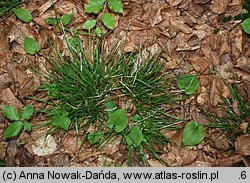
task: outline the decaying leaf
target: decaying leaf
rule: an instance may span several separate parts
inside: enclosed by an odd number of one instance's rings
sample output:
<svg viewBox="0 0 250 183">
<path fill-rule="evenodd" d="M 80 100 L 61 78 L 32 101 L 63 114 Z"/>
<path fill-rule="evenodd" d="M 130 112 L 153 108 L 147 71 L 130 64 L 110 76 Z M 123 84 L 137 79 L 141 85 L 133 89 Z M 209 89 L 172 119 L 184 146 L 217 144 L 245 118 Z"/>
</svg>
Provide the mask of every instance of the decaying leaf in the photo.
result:
<svg viewBox="0 0 250 183">
<path fill-rule="evenodd" d="M 57 145 L 53 137 L 50 134 L 46 136 L 44 135 L 42 136 L 38 139 L 34 143 L 32 146 L 32 149 L 34 153 L 35 154 L 39 156 L 44 156 L 53 154 L 56 149 L 57 149 Z"/>
<path fill-rule="evenodd" d="M 235 144 L 236 148 L 236 152 L 240 155 L 249 156 L 250 154 L 250 135 L 248 134 L 244 135 L 243 135 L 237 138 L 237 140 Z"/>
<path fill-rule="evenodd" d="M 210 8 L 211 8 L 211 9 L 213 13 L 221 14 L 225 12 L 228 5 L 230 1 L 231 0 L 213 0 L 213 3 Z"/>
</svg>

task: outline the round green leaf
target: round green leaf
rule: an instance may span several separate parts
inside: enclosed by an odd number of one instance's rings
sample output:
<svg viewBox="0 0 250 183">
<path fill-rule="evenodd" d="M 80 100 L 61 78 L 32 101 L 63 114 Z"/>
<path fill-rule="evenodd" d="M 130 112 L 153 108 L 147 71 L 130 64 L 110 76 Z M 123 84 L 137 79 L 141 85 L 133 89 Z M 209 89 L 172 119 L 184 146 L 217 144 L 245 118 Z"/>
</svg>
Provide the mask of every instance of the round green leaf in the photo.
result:
<svg viewBox="0 0 250 183">
<path fill-rule="evenodd" d="M 104 0 L 90 0 L 88 4 L 87 4 L 85 9 L 84 11 L 88 13 L 98 13 L 103 7 L 103 3 L 106 1 Z"/>
<path fill-rule="evenodd" d="M 21 130 L 23 126 L 23 123 L 21 122 L 15 122 L 11 124 L 10 124 L 5 131 L 3 135 L 5 137 L 3 138 L 8 138 L 17 136 Z"/>
<path fill-rule="evenodd" d="M 248 34 L 250 34 L 250 18 L 248 18 L 242 22 L 241 25 L 244 31 Z"/>
<path fill-rule="evenodd" d="M 111 10 L 118 13 L 123 13 L 123 5 L 121 0 L 108 0 L 108 5 Z"/>
<path fill-rule="evenodd" d="M 131 129 L 130 133 L 126 136 L 126 141 L 128 144 L 129 145 L 133 145 L 135 147 L 141 146 L 140 145 L 144 138 L 143 137 L 142 131 L 139 126 L 133 126 Z"/>
<path fill-rule="evenodd" d="M 2 113 L 9 119 L 14 121 L 18 121 L 20 118 L 18 112 L 13 106 L 9 106 L 3 105 L 2 108 Z"/>
<path fill-rule="evenodd" d="M 109 13 L 104 13 L 101 20 L 102 20 L 103 24 L 109 29 L 114 29 L 115 25 L 115 20 L 113 16 Z"/>
<path fill-rule="evenodd" d="M 128 123 L 128 117 L 125 110 L 123 109 L 117 109 L 117 110 L 110 114 L 109 116 L 108 123 L 108 127 L 112 129 L 113 127 L 114 129 L 114 131 L 118 133 L 122 131 L 127 127 Z"/>
<path fill-rule="evenodd" d="M 67 131 L 68 131 L 70 123 L 71 123 L 71 121 L 67 116 L 55 115 L 57 116 L 53 116 L 51 120 L 52 124 Z"/>
<path fill-rule="evenodd" d="M 31 22 L 32 20 L 32 16 L 30 12 L 28 10 L 24 9 L 13 9 L 14 14 L 21 20 L 25 22 Z"/>
<path fill-rule="evenodd" d="M 83 29 L 90 30 L 91 29 L 95 26 L 97 21 L 95 20 L 87 20 L 83 25 Z"/>
<path fill-rule="evenodd" d="M 66 14 L 60 17 L 61 24 L 62 23 L 64 25 L 68 25 L 70 23 L 71 19 L 73 16 L 73 14 Z"/>
<path fill-rule="evenodd" d="M 29 37 L 25 36 L 24 43 L 24 50 L 28 53 L 32 55 L 39 51 L 40 49 L 40 47 L 37 41 Z"/>
<path fill-rule="evenodd" d="M 177 84 L 179 88 L 179 89 L 184 90 L 186 94 L 193 94 L 199 87 L 199 81 L 197 77 L 193 75 L 189 74 L 184 74 L 186 75 L 182 75 L 177 78 Z"/>
<path fill-rule="evenodd" d="M 195 145 L 199 144 L 203 141 L 205 134 L 203 126 L 198 126 L 200 125 L 196 122 L 192 121 L 185 125 L 185 126 L 183 134 L 183 144 L 187 146 L 190 145 Z"/>
</svg>

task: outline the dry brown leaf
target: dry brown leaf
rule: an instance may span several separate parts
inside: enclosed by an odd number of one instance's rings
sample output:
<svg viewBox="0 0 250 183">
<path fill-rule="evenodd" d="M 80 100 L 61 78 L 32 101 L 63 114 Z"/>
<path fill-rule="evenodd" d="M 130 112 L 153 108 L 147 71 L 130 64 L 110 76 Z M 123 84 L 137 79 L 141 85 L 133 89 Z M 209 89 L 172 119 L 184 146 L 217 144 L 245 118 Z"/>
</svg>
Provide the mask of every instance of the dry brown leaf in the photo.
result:
<svg viewBox="0 0 250 183">
<path fill-rule="evenodd" d="M 223 80 L 222 79 L 218 77 L 214 77 L 213 80 L 211 88 L 210 100 L 212 105 L 215 106 L 219 103 L 223 103 L 220 97 L 220 95 L 221 93 L 223 97 L 228 98 L 232 95 L 231 94 L 228 88 L 225 84 Z"/>
<path fill-rule="evenodd" d="M 39 13 L 39 15 L 40 17 L 43 13 L 44 15 L 44 11 L 45 13 L 53 4 L 57 2 L 57 0 L 52 0 L 54 1 L 48 1 L 39 8 L 37 9 Z"/>
<path fill-rule="evenodd" d="M 7 50 L 9 50 L 9 46 L 10 47 L 7 35 L 8 35 L 8 29 L 5 29 L 3 25 L 0 25 L 0 30 L 1 28 L 0 35 L 0 52 L 2 53 L 6 51 Z M 7 26 L 6 24 L 5 26 Z"/>
<path fill-rule="evenodd" d="M 216 129 L 209 130 L 209 134 L 207 138 L 210 140 L 208 140 L 210 145 L 210 146 L 215 148 L 219 150 L 226 150 L 230 148 L 230 145 L 225 134 L 220 130 Z"/>
<path fill-rule="evenodd" d="M 170 142 L 177 146 L 182 146 L 182 141 L 183 133 L 183 129 L 178 130 L 173 136 L 170 137 L 172 138 L 169 138 Z"/>
<path fill-rule="evenodd" d="M 184 0 L 167 0 L 168 3 L 172 6 L 176 6 L 182 2 Z"/>
<path fill-rule="evenodd" d="M 239 137 L 238 136 L 236 143 L 235 142 L 236 151 L 239 155 L 248 156 L 250 155 L 250 135 L 248 134 L 244 135 L 243 135 Z"/>
<path fill-rule="evenodd" d="M 238 163 L 242 161 L 243 161 L 243 157 L 239 155 L 234 155 L 229 157 L 223 158 L 219 158 L 221 159 L 216 160 L 214 166 L 227 167 L 233 166 Z"/>
<path fill-rule="evenodd" d="M 201 72 L 201 73 L 205 72 L 208 68 L 210 64 L 208 60 L 207 61 L 206 57 L 201 57 L 195 56 L 197 57 L 190 58 L 191 63 L 194 67 L 194 68 L 197 72 Z"/>
<path fill-rule="evenodd" d="M 197 161 L 199 160 L 196 161 L 193 163 L 187 166 L 190 167 L 212 167 L 212 163 L 204 161 Z"/>
<path fill-rule="evenodd" d="M 181 31 L 186 34 L 188 34 L 192 33 L 192 28 L 190 27 L 186 24 L 185 25 L 185 20 L 179 17 L 174 17 L 170 19 L 170 22 L 172 26 L 176 29 Z"/>
<path fill-rule="evenodd" d="M 10 88 L 5 88 L 7 89 L 3 89 L 1 92 L 1 99 L 3 104 L 15 107 L 17 110 L 21 110 L 23 108 L 23 104 L 17 99 L 13 93 Z"/>
<path fill-rule="evenodd" d="M 211 4 L 210 9 L 211 9 L 213 13 L 221 14 L 225 12 L 227 7 L 229 4 L 230 0 L 213 0 L 212 2 L 212 6 Z"/>
<path fill-rule="evenodd" d="M 185 147 L 187 148 L 172 146 L 168 145 L 168 152 L 165 154 L 161 155 L 161 157 L 167 164 L 167 166 L 185 166 L 194 162 L 196 158 L 198 153 L 196 149 L 193 147 Z"/>
<path fill-rule="evenodd" d="M 62 151 L 71 155 L 71 156 L 75 155 L 75 154 L 79 149 L 81 146 L 82 140 L 83 140 L 82 138 L 72 137 L 74 136 L 70 137 L 66 136 L 63 140 L 62 142 L 63 148 L 60 148 L 64 150 Z"/>
</svg>

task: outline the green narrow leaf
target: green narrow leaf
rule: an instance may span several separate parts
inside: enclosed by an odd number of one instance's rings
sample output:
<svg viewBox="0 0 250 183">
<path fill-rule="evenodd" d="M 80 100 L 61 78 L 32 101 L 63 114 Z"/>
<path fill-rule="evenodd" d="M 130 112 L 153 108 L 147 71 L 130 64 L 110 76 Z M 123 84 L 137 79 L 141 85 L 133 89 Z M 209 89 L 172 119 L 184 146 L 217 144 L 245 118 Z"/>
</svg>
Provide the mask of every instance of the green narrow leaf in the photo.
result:
<svg viewBox="0 0 250 183">
<path fill-rule="evenodd" d="M 70 123 L 71 123 L 71 120 L 66 116 L 56 115 L 52 117 L 51 120 L 52 124 L 56 126 L 57 127 L 61 128 L 67 131 L 68 131 Z"/>
<path fill-rule="evenodd" d="M 18 121 L 20 119 L 19 114 L 16 109 L 12 106 L 8 106 L 4 105 L 2 107 L 2 113 L 9 119 L 14 121 Z"/>
<path fill-rule="evenodd" d="M 113 16 L 109 13 L 104 13 L 101 20 L 102 20 L 103 24 L 109 29 L 114 29 L 115 25 L 115 20 Z"/>
<path fill-rule="evenodd" d="M 25 22 L 31 22 L 32 20 L 32 16 L 30 12 L 28 10 L 24 9 L 13 9 L 14 14 L 21 20 Z"/>
<path fill-rule="evenodd" d="M 95 20 L 87 20 L 83 25 L 83 29 L 89 30 L 93 28 L 95 27 L 93 26 L 95 26 L 97 21 Z"/>
<path fill-rule="evenodd" d="M 27 122 L 23 122 L 23 126 L 25 131 L 29 132 L 33 129 L 32 128 L 31 124 Z"/>
<path fill-rule="evenodd" d="M 97 27 L 95 31 L 96 35 L 99 37 L 103 36 L 102 35 L 102 29 L 101 31 L 100 27 Z"/>
<path fill-rule="evenodd" d="M 125 110 L 123 109 L 117 109 L 117 110 L 110 114 L 109 116 L 108 123 L 108 127 L 112 129 L 113 127 L 114 129 L 114 131 L 118 133 L 122 131 L 127 127 L 128 123 L 128 117 Z"/>
<path fill-rule="evenodd" d="M 29 37 L 25 36 L 24 41 L 24 50 L 28 53 L 32 55 L 39 51 L 40 51 L 40 47 L 37 41 Z"/>
<path fill-rule="evenodd" d="M 139 126 L 133 126 L 131 129 L 130 133 L 126 136 L 126 141 L 128 144 L 129 145 L 134 145 L 132 146 L 136 147 L 140 146 L 144 138 L 143 137 L 142 131 Z"/>
<path fill-rule="evenodd" d="M 123 13 L 123 5 L 121 0 L 108 0 L 108 5 L 111 10 L 118 13 Z"/>
<path fill-rule="evenodd" d="M 32 105 L 33 104 L 30 104 L 26 106 L 23 108 L 23 111 L 21 117 L 22 119 L 26 119 L 26 120 L 30 119 L 30 118 L 33 114 L 34 113 L 34 109 Z"/>
<path fill-rule="evenodd" d="M 205 135 L 204 128 L 203 126 L 198 126 L 200 125 L 196 122 L 192 121 L 185 125 L 185 126 L 183 134 L 183 144 L 187 146 L 190 145 L 195 145 L 200 144 L 203 140 Z"/>
<path fill-rule="evenodd" d="M 73 16 L 73 14 L 66 14 L 60 17 L 60 19 L 61 23 L 64 25 L 68 25 L 70 22 Z"/>
<path fill-rule="evenodd" d="M 244 20 L 241 24 L 242 27 L 244 31 L 248 34 L 250 34 L 250 18 L 248 18 Z"/>
<path fill-rule="evenodd" d="M 199 81 L 197 77 L 193 75 L 189 74 L 184 74 L 186 75 L 182 75 L 177 78 L 177 84 L 179 88 L 179 89 L 183 90 L 184 88 L 185 93 L 188 94 L 193 94 L 199 87 Z"/>
<path fill-rule="evenodd" d="M 52 25 L 56 25 L 58 21 L 57 20 L 56 18 L 46 18 L 45 21 L 47 24 Z"/>
<path fill-rule="evenodd" d="M 103 7 L 103 3 L 106 1 L 104 0 L 90 0 L 88 4 L 87 3 L 85 10 L 83 10 L 87 13 L 98 13 Z"/>
<path fill-rule="evenodd" d="M 20 132 L 23 126 L 23 123 L 21 122 L 15 122 L 11 124 L 10 124 L 5 131 L 3 135 L 4 138 L 8 138 L 17 136 Z"/>
</svg>

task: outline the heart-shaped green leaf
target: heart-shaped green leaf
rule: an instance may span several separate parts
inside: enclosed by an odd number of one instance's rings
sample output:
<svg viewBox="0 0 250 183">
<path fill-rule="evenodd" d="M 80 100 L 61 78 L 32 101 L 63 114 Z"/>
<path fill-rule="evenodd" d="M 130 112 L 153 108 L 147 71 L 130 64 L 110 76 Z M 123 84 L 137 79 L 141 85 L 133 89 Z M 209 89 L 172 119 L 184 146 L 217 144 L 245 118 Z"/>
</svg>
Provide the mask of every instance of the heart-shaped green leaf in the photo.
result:
<svg viewBox="0 0 250 183">
<path fill-rule="evenodd" d="M 93 28 L 95 27 L 93 26 L 95 26 L 97 21 L 95 20 L 87 20 L 83 25 L 83 29 L 89 30 Z"/>
<path fill-rule="evenodd" d="M 241 24 L 242 27 L 244 31 L 248 34 L 250 34 L 250 18 L 248 18 L 244 20 Z"/>
<path fill-rule="evenodd" d="M 24 9 L 13 9 L 14 14 L 21 20 L 25 22 L 31 22 L 32 20 L 32 16 L 30 12 L 28 10 Z"/>
<path fill-rule="evenodd" d="M 199 81 L 197 77 L 193 75 L 189 74 L 184 74 L 186 75 L 182 75 L 177 78 L 177 84 L 179 88 L 179 89 L 183 90 L 184 88 L 185 93 L 188 94 L 193 94 L 199 87 Z"/>
<path fill-rule="evenodd" d="M 195 145 L 200 144 L 203 140 L 205 135 L 204 128 L 203 126 L 198 126 L 200 125 L 196 122 L 192 121 L 185 125 L 185 126 L 183 134 L 183 144 L 187 146 L 190 145 Z"/>
<path fill-rule="evenodd" d="M 25 36 L 24 43 L 24 50 L 28 53 L 32 55 L 39 51 L 40 49 L 40 47 L 37 41 L 29 37 Z"/>
<path fill-rule="evenodd" d="M 17 136 L 21 130 L 23 126 L 23 123 L 21 122 L 15 122 L 11 124 L 10 124 L 5 131 L 3 135 L 4 138 L 8 138 Z"/>
<path fill-rule="evenodd" d="M 30 118 L 33 114 L 34 113 L 34 109 L 32 105 L 33 104 L 30 104 L 26 106 L 23 108 L 23 111 L 21 117 L 22 119 L 26 119 L 26 120 L 30 119 Z"/>
<path fill-rule="evenodd" d="M 67 131 L 68 131 L 70 123 L 71 123 L 71 120 L 66 116 L 56 115 L 52 117 L 51 120 L 52 124 Z"/>
<path fill-rule="evenodd" d="M 123 5 L 121 0 L 108 0 L 108 5 L 111 10 L 118 13 L 123 13 Z"/>
<path fill-rule="evenodd" d="M 90 0 L 88 4 L 87 4 L 85 9 L 84 11 L 88 13 L 98 13 L 103 7 L 103 3 L 106 1 L 104 0 Z"/>
<path fill-rule="evenodd" d="M 64 25 L 68 25 L 70 22 L 73 16 L 73 14 L 66 14 L 60 17 L 60 19 L 61 23 Z"/>
<path fill-rule="evenodd" d="M 142 131 L 139 126 L 133 126 L 131 129 L 130 133 L 126 136 L 126 141 L 128 144 L 129 145 L 133 145 L 135 147 L 141 146 L 140 145 L 144 138 L 143 137 Z"/>
<path fill-rule="evenodd" d="M 109 13 L 104 13 L 101 20 L 102 20 L 103 24 L 109 29 L 114 29 L 115 25 L 115 20 L 113 16 Z"/>
<path fill-rule="evenodd" d="M 18 121 L 20 119 L 18 111 L 12 106 L 8 106 L 4 105 L 2 107 L 2 113 L 9 119 L 14 121 Z"/>
<path fill-rule="evenodd" d="M 113 127 L 114 129 L 114 131 L 118 133 L 122 131 L 127 127 L 128 123 L 128 117 L 125 110 L 123 109 L 117 109 L 117 110 L 110 114 L 109 116 L 108 123 L 108 127 L 112 129 Z"/>
</svg>

